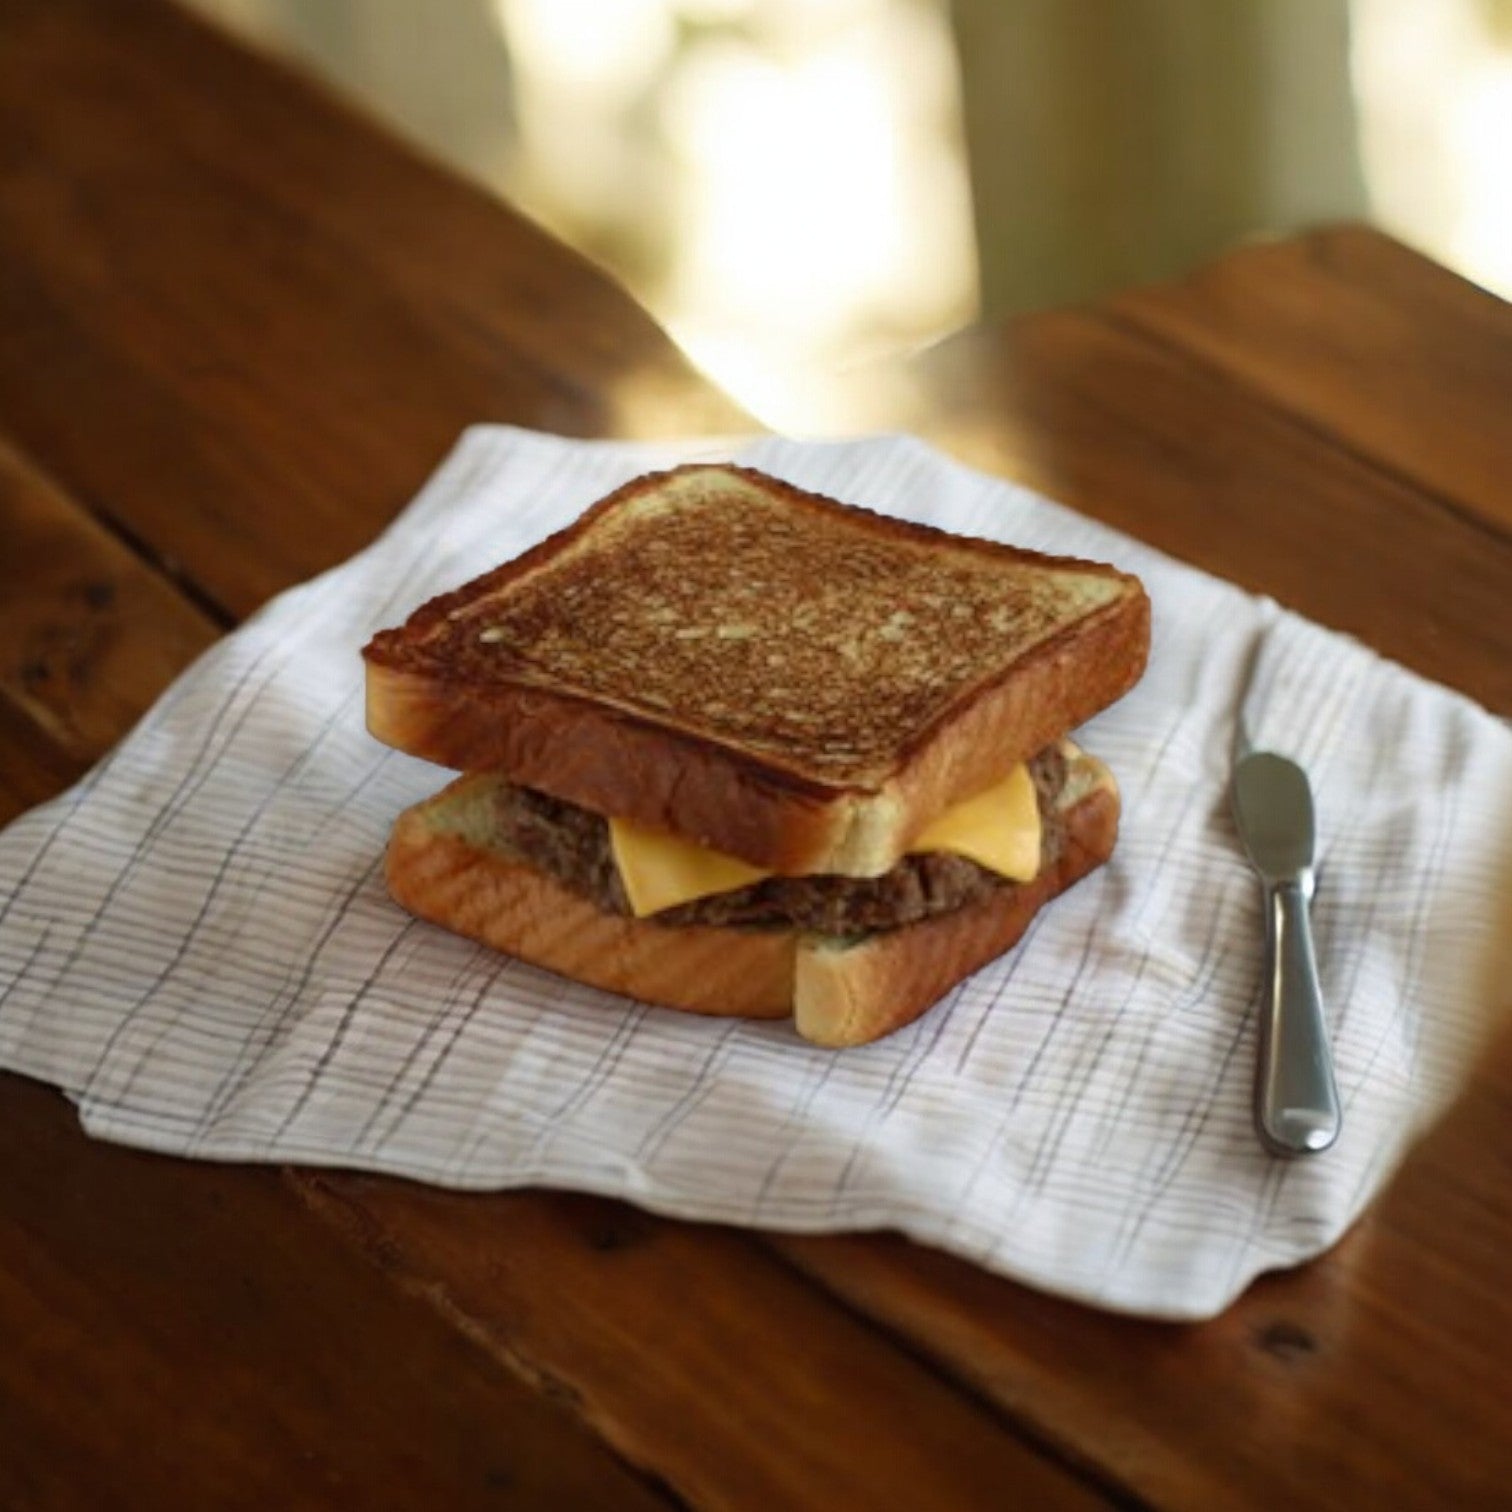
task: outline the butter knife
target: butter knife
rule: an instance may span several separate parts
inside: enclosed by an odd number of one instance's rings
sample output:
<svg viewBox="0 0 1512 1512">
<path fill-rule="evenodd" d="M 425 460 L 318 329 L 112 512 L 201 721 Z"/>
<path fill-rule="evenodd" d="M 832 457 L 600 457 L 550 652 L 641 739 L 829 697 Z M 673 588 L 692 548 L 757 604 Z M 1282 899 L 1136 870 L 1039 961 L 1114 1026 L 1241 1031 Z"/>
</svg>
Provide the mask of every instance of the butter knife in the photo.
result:
<svg viewBox="0 0 1512 1512">
<path fill-rule="evenodd" d="M 1232 786 L 1233 813 L 1247 854 L 1263 885 L 1266 922 L 1266 964 L 1264 997 L 1261 1009 L 1254 1115 L 1260 1141 L 1273 1155 L 1294 1156 L 1320 1152 L 1335 1143 L 1342 1120 L 1310 927 L 1309 906 L 1314 890 L 1315 823 L 1311 789 L 1303 768 L 1283 756 L 1264 751 L 1243 753 L 1235 764 Z"/>
</svg>

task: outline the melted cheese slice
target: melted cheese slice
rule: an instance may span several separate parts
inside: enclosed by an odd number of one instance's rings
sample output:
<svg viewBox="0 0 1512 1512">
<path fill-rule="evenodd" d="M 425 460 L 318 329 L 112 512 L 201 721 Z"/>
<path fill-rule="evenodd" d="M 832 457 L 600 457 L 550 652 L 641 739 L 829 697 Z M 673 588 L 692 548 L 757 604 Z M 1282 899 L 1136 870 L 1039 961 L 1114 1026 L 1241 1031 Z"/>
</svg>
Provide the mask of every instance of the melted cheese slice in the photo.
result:
<svg viewBox="0 0 1512 1512">
<path fill-rule="evenodd" d="M 703 897 L 752 885 L 773 873 L 682 837 L 626 819 L 610 818 L 608 822 L 613 855 L 633 913 L 640 918 Z M 1039 871 L 1041 831 L 1035 791 L 1027 766 L 1019 765 L 1001 782 L 944 812 L 919 835 L 910 848 L 912 853 L 945 852 L 959 854 L 1011 880 L 1030 881 Z"/>
<path fill-rule="evenodd" d="M 1034 784 L 1027 765 L 1019 764 L 1002 782 L 948 809 L 923 830 L 910 847 L 911 853 L 948 852 L 961 855 L 1010 880 L 1030 881 L 1038 874 L 1041 857 L 1041 827 Z"/>
<path fill-rule="evenodd" d="M 613 855 L 633 913 L 639 918 L 702 897 L 749 886 L 770 876 L 770 872 L 672 833 L 625 819 L 611 817 L 608 822 Z"/>
</svg>

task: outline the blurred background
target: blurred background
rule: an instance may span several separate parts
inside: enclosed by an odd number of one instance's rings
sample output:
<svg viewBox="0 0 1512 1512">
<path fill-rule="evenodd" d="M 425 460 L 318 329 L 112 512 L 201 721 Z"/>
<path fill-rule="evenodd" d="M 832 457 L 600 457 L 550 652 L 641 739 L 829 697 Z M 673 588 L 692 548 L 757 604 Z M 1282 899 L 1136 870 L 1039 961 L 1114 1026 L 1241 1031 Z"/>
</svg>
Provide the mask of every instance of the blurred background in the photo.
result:
<svg viewBox="0 0 1512 1512">
<path fill-rule="evenodd" d="M 1130 283 L 1177 276 L 1240 241 L 1343 218 L 1367 219 L 1486 287 L 1512 298 L 1512 0 L 427 0 L 191 0 L 194 7 L 256 44 L 301 63 L 416 144 L 496 191 L 614 273 L 719 384 L 769 425 L 799 433 L 847 427 L 846 371 L 915 349 L 972 320 L 1081 301 Z"/>
</svg>

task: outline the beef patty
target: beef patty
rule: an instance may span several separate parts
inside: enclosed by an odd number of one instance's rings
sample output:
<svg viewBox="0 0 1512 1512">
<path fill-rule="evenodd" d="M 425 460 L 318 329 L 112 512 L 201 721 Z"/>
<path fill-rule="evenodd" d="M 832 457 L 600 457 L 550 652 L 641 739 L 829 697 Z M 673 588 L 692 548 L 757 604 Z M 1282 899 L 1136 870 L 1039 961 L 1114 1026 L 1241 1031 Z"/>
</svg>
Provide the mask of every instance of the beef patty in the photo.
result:
<svg viewBox="0 0 1512 1512">
<path fill-rule="evenodd" d="M 861 935 L 894 928 L 958 909 L 997 890 L 1018 885 L 964 857 L 942 852 L 904 856 L 888 873 L 868 879 L 829 874 L 774 878 L 660 911 L 650 917 L 662 924 L 794 928 L 837 936 Z M 495 798 L 498 832 L 521 857 L 607 911 L 629 916 L 632 912 L 613 858 L 607 821 L 595 813 L 531 789 L 500 784 Z M 1066 779 L 1066 759 L 1058 745 L 1048 748 L 1029 763 L 1038 801 L 1042 830 L 1041 867 L 1054 863 L 1064 841 L 1065 825 L 1056 803 Z"/>
</svg>

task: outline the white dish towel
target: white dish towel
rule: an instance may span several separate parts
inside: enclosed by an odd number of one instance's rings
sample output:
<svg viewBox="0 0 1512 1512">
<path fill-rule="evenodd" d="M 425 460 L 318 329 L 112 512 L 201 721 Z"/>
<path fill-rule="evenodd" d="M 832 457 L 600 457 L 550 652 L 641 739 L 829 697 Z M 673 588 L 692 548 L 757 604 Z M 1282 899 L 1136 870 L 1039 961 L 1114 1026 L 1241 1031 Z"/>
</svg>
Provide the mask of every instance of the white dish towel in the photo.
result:
<svg viewBox="0 0 1512 1512">
<path fill-rule="evenodd" d="M 1047 1290 L 1137 1314 L 1190 1318 L 1218 1312 L 1259 1272 L 1299 1262 L 1329 1247 L 1379 1190 L 1413 1138 L 1454 1093 L 1507 997 L 1491 960 L 1512 832 L 1512 735 L 1477 706 L 1309 623 L 1017 487 L 970 472 L 908 437 L 816 444 L 768 438 L 726 447 L 584 443 L 494 427 L 471 429 L 412 506 L 378 542 L 341 567 L 283 595 L 199 660 L 95 772 L 0 834 L 0 1064 L 61 1086 L 92 1135 L 192 1157 L 357 1166 L 469 1189 L 546 1185 L 614 1194 L 664 1213 L 793 1231 L 894 1228 Z M 393 816 L 440 785 L 446 774 L 378 746 L 363 730 L 361 648 L 371 631 L 543 537 L 616 485 L 653 466 L 728 454 L 805 486 L 953 530 L 1113 563 L 1143 576 L 1156 610 L 1152 664 L 1137 691 L 1083 729 L 1085 744 L 1111 764 L 1125 794 L 1124 830 L 1113 862 L 1044 912 L 1017 951 L 965 983 L 919 1022 L 880 1043 L 838 1054 L 807 1046 L 783 1023 L 707 1020 L 637 1005 L 568 983 L 409 919 L 383 893 L 380 859 Z M 1333 1151 L 1296 1164 L 1263 1155 L 1249 1123 L 1255 1013 L 1261 982 L 1259 894 L 1228 821 L 1229 748 L 1243 670 L 1256 651 L 1256 744 L 1294 755 L 1311 774 L 1321 829 L 1316 935 L 1347 1122 Z"/>
</svg>

